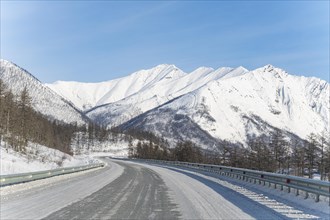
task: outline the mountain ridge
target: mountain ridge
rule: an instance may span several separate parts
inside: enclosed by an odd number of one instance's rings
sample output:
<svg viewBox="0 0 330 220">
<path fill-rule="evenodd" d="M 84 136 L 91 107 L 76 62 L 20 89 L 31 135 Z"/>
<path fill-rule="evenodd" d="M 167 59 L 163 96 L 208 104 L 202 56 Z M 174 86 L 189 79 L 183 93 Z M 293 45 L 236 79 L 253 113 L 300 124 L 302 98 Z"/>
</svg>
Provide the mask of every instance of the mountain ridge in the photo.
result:
<svg viewBox="0 0 330 220">
<path fill-rule="evenodd" d="M 105 104 L 117 101 L 135 93 L 154 82 L 158 76 L 158 81 L 166 77 L 176 78 L 184 74 L 181 70 L 173 65 L 163 64 L 150 69 L 137 71 L 125 77 L 115 79 L 108 81 L 96 83 L 85 83 L 70 81 L 72 82 L 58 81 L 52 84 L 45 84 L 47 86 L 67 99 L 71 100 L 77 107 L 84 111 L 88 110 L 96 106 Z M 176 72 L 179 76 L 174 75 L 170 76 L 168 75 L 174 72 Z M 89 91 L 89 94 L 88 94 L 84 91 Z"/>
<path fill-rule="evenodd" d="M 231 142 L 248 143 L 248 136 L 260 136 L 268 133 L 276 128 L 285 132 L 298 135 L 302 140 L 310 133 L 316 133 L 329 132 L 329 89 L 329 84 L 317 78 L 307 78 L 294 76 L 287 74 L 282 70 L 265 66 L 265 67 L 257 69 L 237 78 L 213 81 L 203 87 L 174 99 L 168 103 L 158 107 L 139 116 L 138 123 L 132 119 L 118 127 L 124 130 L 133 129 L 137 127 L 142 128 L 148 132 L 157 133 L 155 127 L 159 128 L 169 126 L 169 121 L 175 121 L 178 116 L 183 115 L 189 118 L 197 125 L 207 132 L 217 140 L 225 140 Z M 171 133 L 162 133 L 161 136 L 170 139 L 178 130 Z M 168 118 L 167 120 L 156 116 L 164 113 Z M 311 91 L 316 91 L 319 87 L 319 92 L 313 97 Z M 257 119 L 251 124 L 251 118 Z M 264 72 L 268 74 L 259 74 Z"/>
<path fill-rule="evenodd" d="M 210 148 L 217 143 L 226 142 L 246 144 L 251 137 L 266 136 L 278 129 L 283 131 L 289 139 L 305 139 L 309 133 L 316 133 L 329 132 L 330 87 L 328 82 L 318 78 L 291 75 L 285 71 L 269 64 L 251 71 L 240 66 L 235 68 L 223 67 L 216 69 L 208 67 L 200 67 L 190 73 L 186 73 L 174 65 L 162 64 L 150 69 L 137 71 L 125 77 L 98 83 L 84 83 L 59 81 L 53 84 L 45 84 L 45 88 L 50 88 L 61 97 L 74 105 L 80 106 L 76 109 L 84 109 L 84 115 L 95 122 L 109 128 L 116 127 L 124 132 L 137 128 L 144 131 L 153 133 L 174 143 L 178 141 L 189 140 L 194 140 L 206 148 Z"/>
</svg>

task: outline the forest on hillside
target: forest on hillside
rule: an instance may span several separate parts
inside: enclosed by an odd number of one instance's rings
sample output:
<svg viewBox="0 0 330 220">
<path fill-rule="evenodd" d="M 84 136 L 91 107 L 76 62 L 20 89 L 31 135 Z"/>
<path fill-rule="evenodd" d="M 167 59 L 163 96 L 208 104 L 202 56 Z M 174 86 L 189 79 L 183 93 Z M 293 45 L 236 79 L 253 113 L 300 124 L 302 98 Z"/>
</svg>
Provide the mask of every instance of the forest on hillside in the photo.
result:
<svg viewBox="0 0 330 220">
<path fill-rule="evenodd" d="M 46 146 L 50 148 L 56 149 L 68 154 L 72 155 L 72 151 L 71 146 L 73 139 L 77 139 L 77 133 L 85 134 L 78 136 L 81 140 L 74 140 L 78 142 L 92 142 L 92 140 L 103 140 L 107 138 L 109 134 L 109 131 L 91 122 L 87 122 L 86 126 L 78 126 L 75 124 L 69 124 L 59 121 L 51 119 L 35 111 L 32 107 L 31 98 L 26 88 L 23 89 L 19 96 L 15 96 L 5 84 L 0 79 L 0 141 L 3 141 L 6 148 L 11 148 L 18 152 L 25 153 L 28 142 L 31 142 Z"/>
<path fill-rule="evenodd" d="M 164 145 L 162 141 L 154 142 L 138 142 L 137 147 L 129 146 L 129 157 L 133 158 L 150 159 L 169 160 L 202 163 L 213 164 L 250 169 L 270 172 L 274 172 L 294 175 L 299 176 L 307 176 L 312 179 L 314 174 L 318 174 L 322 180 L 330 180 L 330 145 L 329 136 L 325 134 L 320 135 L 310 134 L 306 140 L 302 142 L 288 142 L 281 131 L 277 130 L 271 137 L 271 141 L 267 142 L 262 138 L 255 138 L 249 141 L 247 148 L 236 146 L 223 144 L 212 151 L 203 150 L 195 144 L 189 141 L 180 142 L 173 148 L 169 148 Z M 154 139 L 153 135 L 145 134 L 145 136 L 150 136 Z"/>
</svg>

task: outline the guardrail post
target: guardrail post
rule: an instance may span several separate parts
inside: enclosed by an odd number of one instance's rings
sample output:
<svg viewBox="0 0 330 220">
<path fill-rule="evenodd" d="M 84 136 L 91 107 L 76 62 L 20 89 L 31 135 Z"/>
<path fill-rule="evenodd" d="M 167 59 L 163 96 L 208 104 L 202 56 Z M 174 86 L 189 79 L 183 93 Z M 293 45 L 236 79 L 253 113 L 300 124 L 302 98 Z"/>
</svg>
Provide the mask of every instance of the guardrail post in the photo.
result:
<svg viewBox="0 0 330 220">
<path fill-rule="evenodd" d="M 307 199 L 309 197 L 309 193 L 307 192 L 305 192 L 305 196 L 304 199 Z"/>
<path fill-rule="evenodd" d="M 317 196 L 315 198 L 315 202 L 319 202 L 321 200 L 319 199 L 320 195 L 318 194 L 314 195 Z"/>
<path fill-rule="evenodd" d="M 291 183 L 291 179 L 287 178 L 289 179 L 286 179 L 286 183 L 289 184 Z M 288 192 L 289 194 L 291 189 L 290 188 L 292 187 L 288 186 Z"/>
</svg>

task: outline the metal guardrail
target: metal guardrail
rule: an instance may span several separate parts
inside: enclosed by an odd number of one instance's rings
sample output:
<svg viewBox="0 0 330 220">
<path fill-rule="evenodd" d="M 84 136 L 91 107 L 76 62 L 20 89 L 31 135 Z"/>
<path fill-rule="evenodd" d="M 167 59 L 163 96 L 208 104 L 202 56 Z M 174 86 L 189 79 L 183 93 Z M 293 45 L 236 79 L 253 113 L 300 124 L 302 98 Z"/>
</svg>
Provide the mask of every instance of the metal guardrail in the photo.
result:
<svg viewBox="0 0 330 220">
<path fill-rule="evenodd" d="M 286 187 L 289 194 L 291 191 L 291 189 L 295 189 L 295 194 L 299 195 L 300 191 L 305 192 L 305 199 L 307 199 L 310 193 L 315 194 L 315 201 L 319 203 L 320 195 L 328 197 L 330 206 L 330 182 L 326 181 L 317 180 L 294 176 L 288 175 L 265 172 L 246 169 L 223 166 L 218 165 L 204 164 L 174 161 L 148 160 L 143 161 L 159 164 L 163 164 L 175 166 L 184 167 L 195 169 L 203 171 L 215 173 L 244 181 L 251 182 L 257 184 L 264 185 L 268 184 L 269 188 L 273 183 L 275 190 L 279 185 L 281 190 L 284 190 L 284 187 Z"/>
<path fill-rule="evenodd" d="M 83 171 L 96 168 L 105 166 L 105 164 L 103 163 L 96 163 L 98 164 L 93 164 L 81 166 L 63 168 L 34 172 L 17 174 L 7 175 L 0 175 L 0 187 L 1 187 L 14 184 L 22 183 L 36 180 L 43 179 L 60 175 L 69 174 L 71 173 Z"/>
</svg>

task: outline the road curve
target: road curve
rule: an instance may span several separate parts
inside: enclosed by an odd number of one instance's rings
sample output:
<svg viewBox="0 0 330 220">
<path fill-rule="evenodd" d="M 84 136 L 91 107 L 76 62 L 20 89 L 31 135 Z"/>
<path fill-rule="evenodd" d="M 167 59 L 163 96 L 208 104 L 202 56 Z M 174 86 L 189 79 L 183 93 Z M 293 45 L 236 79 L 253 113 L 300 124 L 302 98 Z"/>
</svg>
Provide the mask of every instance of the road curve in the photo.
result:
<svg viewBox="0 0 330 220">
<path fill-rule="evenodd" d="M 105 168 L 86 173 L 70 178 L 33 188 L 25 187 L 26 189 L 1 196 L 1 209 L 0 219 L 110 219 L 289 219 L 284 210 L 280 212 L 266 206 L 254 200 L 255 195 L 248 191 L 244 191 L 245 195 L 236 191 L 229 183 L 188 171 L 133 162 L 105 159 L 108 164 Z M 14 189 L 19 189 L 27 185 L 14 186 Z M 283 205 L 279 208 L 276 202 L 277 209 L 282 209 Z"/>
<path fill-rule="evenodd" d="M 116 162 L 124 168 L 124 171 L 122 175 L 114 181 L 91 195 L 58 211 L 53 213 L 44 219 L 52 219 L 56 220 L 61 219 L 179 219 L 180 213 L 176 210 L 177 206 L 171 202 L 168 196 L 168 189 L 158 174 L 151 170 L 142 166 L 129 164 L 121 162 Z"/>
</svg>

